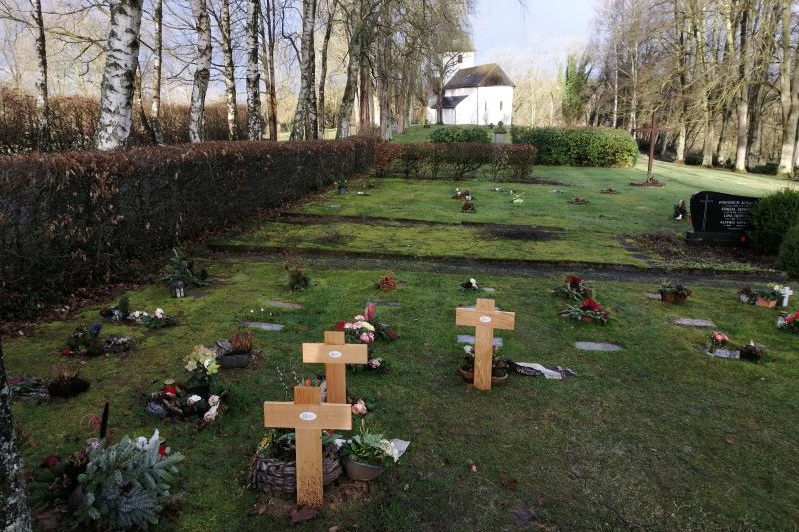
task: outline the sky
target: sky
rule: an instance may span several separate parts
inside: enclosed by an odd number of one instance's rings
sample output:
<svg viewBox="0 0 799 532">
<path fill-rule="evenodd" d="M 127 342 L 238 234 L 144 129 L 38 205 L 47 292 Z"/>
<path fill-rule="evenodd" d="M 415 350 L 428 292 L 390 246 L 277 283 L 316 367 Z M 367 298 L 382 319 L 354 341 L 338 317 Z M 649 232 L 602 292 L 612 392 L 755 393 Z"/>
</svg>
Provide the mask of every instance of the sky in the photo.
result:
<svg viewBox="0 0 799 532">
<path fill-rule="evenodd" d="M 477 14 L 471 19 L 473 44 L 477 50 L 476 64 L 491 62 L 503 63 L 513 57 L 520 58 L 535 56 L 545 62 L 559 62 L 568 52 L 589 41 L 590 22 L 594 18 L 595 4 L 600 0 L 525 0 L 526 7 L 522 8 L 517 0 L 477 0 Z"/>
</svg>

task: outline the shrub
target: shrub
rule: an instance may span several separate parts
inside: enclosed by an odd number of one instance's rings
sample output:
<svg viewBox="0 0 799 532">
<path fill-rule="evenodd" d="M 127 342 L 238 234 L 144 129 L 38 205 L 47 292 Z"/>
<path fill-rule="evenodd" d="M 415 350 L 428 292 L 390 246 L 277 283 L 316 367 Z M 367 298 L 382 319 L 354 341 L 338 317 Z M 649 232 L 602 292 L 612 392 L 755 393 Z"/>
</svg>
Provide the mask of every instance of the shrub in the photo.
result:
<svg viewBox="0 0 799 532">
<path fill-rule="evenodd" d="M 759 253 L 775 255 L 779 252 L 782 240 L 787 230 L 796 223 L 799 210 L 799 191 L 786 188 L 780 191 L 761 198 L 752 210 L 749 238 L 753 249 Z"/>
<path fill-rule="evenodd" d="M 526 128 L 512 127 L 511 132 L 512 144 L 532 144 L 537 149 L 537 164 L 602 167 L 632 167 L 638 155 L 638 149 L 633 137 L 621 130 L 602 128 Z"/>
<path fill-rule="evenodd" d="M 782 240 L 779 251 L 779 262 L 782 268 L 793 278 L 799 278 L 799 222 L 789 228 Z"/>
<path fill-rule="evenodd" d="M 491 137 L 490 130 L 486 128 L 477 126 L 467 127 L 442 127 L 437 129 L 430 134 L 429 141 L 437 143 L 461 143 L 465 142 L 474 143 L 491 143 Z"/>
</svg>

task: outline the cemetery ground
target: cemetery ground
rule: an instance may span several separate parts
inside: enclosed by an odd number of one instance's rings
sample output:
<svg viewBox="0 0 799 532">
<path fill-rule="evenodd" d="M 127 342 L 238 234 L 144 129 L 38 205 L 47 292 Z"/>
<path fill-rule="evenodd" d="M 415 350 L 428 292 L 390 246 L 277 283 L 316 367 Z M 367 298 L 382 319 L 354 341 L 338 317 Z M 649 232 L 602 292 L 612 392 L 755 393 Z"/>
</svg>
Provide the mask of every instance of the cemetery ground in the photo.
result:
<svg viewBox="0 0 799 532">
<path fill-rule="evenodd" d="M 72 310 L 64 320 L 43 322 L 4 342 L 8 375 L 48 376 L 54 364 L 74 368 L 92 384 L 90 390 L 65 402 L 14 401 L 25 462 L 31 473 L 31 504 L 46 507 L 47 488 L 36 481 L 42 460 L 52 453 L 66 458 L 94 434 L 84 421 L 109 401 L 112 437 L 150 435 L 157 427 L 169 446 L 187 456 L 174 490 L 183 494 L 156 529 L 186 531 L 287 529 L 292 499 L 247 489 L 247 473 L 253 453 L 263 434 L 263 401 L 291 400 L 278 374 L 312 379 L 322 367 L 301 364 L 302 343 L 319 341 L 335 323 L 361 313 L 367 301 L 395 303 L 377 307 L 380 318 L 401 333 L 398 341 L 375 343 L 375 354 L 390 366 L 389 373 L 347 372 L 349 394 L 365 398 L 372 408 L 367 418 L 388 436 L 412 442 L 398 464 L 367 485 L 343 477 L 325 489 L 325 506 L 315 519 L 295 526 L 299 530 L 787 530 L 799 522 L 799 395 L 799 338 L 775 327 L 778 311 L 738 303 L 737 291 L 744 286 L 786 281 L 768 261 L 754 265 L 733 250 L 721 255 L 691 247 L 684 256 L 662 255 L 635 242 L 664 242 L 653 233 L 683 234 L 691 224 L 671 219 L 672 204 L 700 189 L 760 196 L 784 185 L 781 181 L 658 164 L 656 168 L 664 189 L 629 188 L 646 175 L 641 170 L 536 168 L 533 176 L 546 183 L 498 183 L 480 179 L 458 182 L 366 178 L 352 181 L 347 196 L 328 191 L 212 243 L 218 251 L 194 250 L 213 283 L 177 300 L 159 283 L 127 288 L 131 309 L 162 309 L 181 320 L 178 326 L 150 331 L 105 323 L 102 333 L 135 336 L 135 351 L 80 361 L 59 354 L 74 328 L 98 322 L 100 308 L 115 303 L 120 294 Z M 225 338 L 244 320 L 283 324 L 282 331 L 253 330 L 262 356 L 249 368 L 222 370 L 218 384 L 227 391 L 220 416 L 200 431 L 194 422 L 165 423 L 146 413 L 143 398 L 162 387 L 164 379 L 186 380 L 185 359 L 194 346 Z M 500 309 L 516 313 L 515 330 L 495 333 L 505 341 L 499 353 L 512 360 L 570 367 L 578 376 L 556 381 L 511 374 L 507 383 L 480 393 L 455 375 L 464 353 L 456 335 L 474 332 L 455 325 L 455 308 L 474 304 L 477 297 L 492 297 Z M 583 276 L 613 317 L 605 327 L 558 317 L 566 302 L 550 294 L 568 273 Z M 722 331 L 738 346 L 754 340 L 769 348 L 762 364 L 708 357 L 704 347 L 712 330 Z M 669 305 L 647 297 L 666 278 L 692 287 L 694 295 L 681 305 Z M 287 259 L 305 270 L 313 284 L 300 292 L 288 288 Z M 476 199 L 477 213 L 460 213 L 460 201 L 451 200 L 455 187 L 469 188 Z M 716 329 L 682 327 L 671 323 L 675 316 L 712 320 Z M 616 352 L 579 351 L 577 341 L 608 342 L 622 347 Z M 389 292 L 378 291 L 374 283 L 387 272 L 395 274 L 400 286 Z M 465 291 L 460 285 L 471 276 L 493 292 Z M 513 204 L 511 194 L 496 187 L 522 192 L 523 204 Z M 297 302 L 302 308 L 276 307 L 274 301 Z M 590 200 L 587 205 L 568 204 L 575 196 Z M 619 194 L 599 194 L 610 187 Z"/>
</svg>

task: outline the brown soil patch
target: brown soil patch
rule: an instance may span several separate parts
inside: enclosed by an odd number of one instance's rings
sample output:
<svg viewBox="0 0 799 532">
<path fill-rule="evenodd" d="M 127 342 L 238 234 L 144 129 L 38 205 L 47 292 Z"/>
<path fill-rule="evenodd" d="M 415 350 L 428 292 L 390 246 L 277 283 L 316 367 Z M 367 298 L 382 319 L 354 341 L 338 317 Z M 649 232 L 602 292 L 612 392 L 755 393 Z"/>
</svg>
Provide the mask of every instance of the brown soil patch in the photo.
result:
<svg viewBox="0 0 799 532">
<path fill-rule="evenodd" d="M 513 240 L 536 241 L 548 241 L 562 238 L 564 233 L 563 229 L 555 227 L 535 227 L 516 225 L 489 225 L 484 228 L 484 235 L 489 238 Z"/>
</svg>

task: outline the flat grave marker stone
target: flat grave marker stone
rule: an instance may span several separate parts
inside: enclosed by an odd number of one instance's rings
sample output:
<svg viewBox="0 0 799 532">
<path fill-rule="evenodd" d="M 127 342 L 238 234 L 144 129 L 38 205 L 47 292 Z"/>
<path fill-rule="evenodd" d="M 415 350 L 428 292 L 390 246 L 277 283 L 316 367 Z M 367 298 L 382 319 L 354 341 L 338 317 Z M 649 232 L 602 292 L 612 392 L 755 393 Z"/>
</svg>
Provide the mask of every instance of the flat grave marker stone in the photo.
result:
<svg viewBox="0 0 799 532">
<path fill-rule="evenodd" d="M 247 321 L 243 321 L 239 323 L 242 327 L 258 329 L 268 331 L 281 331 L 285 326 L 281 324 Z"/>
<path fill-rule="evenodd" d="M 457 343 L 463 343 L 467 344 L 474 345 L 475 341 L 475 335 L 457 335 Z M 499 337 L 493 337 L 493 345 L 496 347 L 502 347 L 504 344 L 503 339 Z"/>
<path fill-rule="evenodd" d="M 676 325 L 703 328 L 714 328 L 717 326 L 711 320 L 703 319 L 699 319 L 679 317 L 672 318 L 672 323 Z"/>
<path fill-rule="evenodd" d="M 299 303 L 281 301 L 277 300 L 268 300 L 266 303 L 267 306 L 286 309 L 291 309 L 293 310 L 298 309 L 302 309 L 303 305 Z"/>
<path fill-rule="evenodd" d="M 587 351 L 608 352 L 614 352 L 622 350 L 622 347 L 618 345 L 610 343 L 592 342 L 582 341 L 574 342 L 574 346 L 578 349 Z"/>
<path fill-rule="evenodd" d="M 392 308 L 399 308 L 402 306 L 402 302 L 392 301 L 378 301 L 365 301 L 364 305 L 372 304 L 376 306 Z"/>
</svg>

